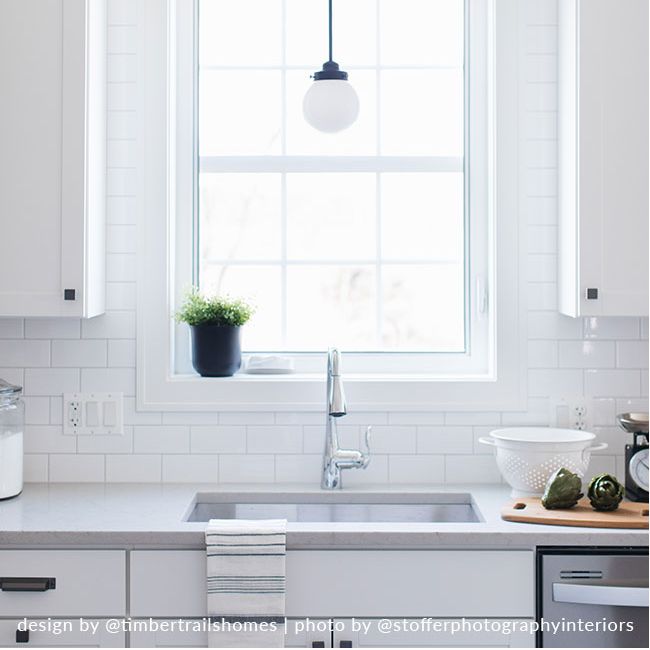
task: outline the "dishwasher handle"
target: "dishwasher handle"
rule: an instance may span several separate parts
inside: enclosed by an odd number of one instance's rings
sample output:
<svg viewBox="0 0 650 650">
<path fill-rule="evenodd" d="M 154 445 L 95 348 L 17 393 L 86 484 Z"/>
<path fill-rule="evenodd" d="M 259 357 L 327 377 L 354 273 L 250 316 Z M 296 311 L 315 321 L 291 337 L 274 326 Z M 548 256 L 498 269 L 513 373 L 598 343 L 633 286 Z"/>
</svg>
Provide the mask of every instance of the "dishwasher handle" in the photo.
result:
<svg viewBox="0 0 650 650">
<path fill-rule="evenodd" d="M 636 607 L 649 607 L 649 592 L 648 587 L 627 587 L 611 585 L 592 585 L 568 583 L 553 583 L 552 587 L 553 593 L 553 602 L 592 605 Z"/>
</svg>

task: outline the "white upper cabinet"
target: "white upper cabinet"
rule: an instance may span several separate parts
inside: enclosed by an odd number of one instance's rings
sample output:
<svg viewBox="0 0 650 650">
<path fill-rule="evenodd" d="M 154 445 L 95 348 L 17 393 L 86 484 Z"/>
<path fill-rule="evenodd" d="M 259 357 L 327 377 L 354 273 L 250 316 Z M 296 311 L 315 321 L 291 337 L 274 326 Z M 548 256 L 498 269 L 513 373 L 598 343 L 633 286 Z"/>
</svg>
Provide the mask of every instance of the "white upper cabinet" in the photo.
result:
<svg viewBox="0 0 650 650">
<path fill-rule="evenodd" d="M 66 316 L 91 317 L 104 312 L 105 272 L 106 93 L 106 5 L 104 0 L 1 0 L 0 5 L 0 191 L 0 316 Z"/>
<path fill-rule="evenodd" d="M 558 125 L 559 147 L 559 308 L 562 313 L 572 316 L 636 316 L 648 314 L 648 0 L 560 0 L 559 5 L 559 114 Z"/>
</svg>

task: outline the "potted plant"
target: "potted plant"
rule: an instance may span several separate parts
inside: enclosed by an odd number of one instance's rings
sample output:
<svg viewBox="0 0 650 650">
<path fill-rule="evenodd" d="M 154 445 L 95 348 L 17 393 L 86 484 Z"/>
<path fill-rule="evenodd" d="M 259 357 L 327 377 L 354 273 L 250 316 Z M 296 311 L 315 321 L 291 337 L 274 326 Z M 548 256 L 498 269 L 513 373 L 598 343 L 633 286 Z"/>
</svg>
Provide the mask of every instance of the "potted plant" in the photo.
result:
<svg viewBox="0 0 650 650">
<path fill-rule="evenodd" d="M 232 376 L 241 366 L 240 328 L 249 320 L 254 311 L 253 306 L 241 299 L 218 296 L 208 297 L 201 294 L 197 288 L 192 288 L 186 295 L 181 308 L 176 315 L 177 321 L 186 323 L 190 326 L 192 343 L 192 362 L 195 369 L 201 376 L 212 377 Z"/>
</svg>

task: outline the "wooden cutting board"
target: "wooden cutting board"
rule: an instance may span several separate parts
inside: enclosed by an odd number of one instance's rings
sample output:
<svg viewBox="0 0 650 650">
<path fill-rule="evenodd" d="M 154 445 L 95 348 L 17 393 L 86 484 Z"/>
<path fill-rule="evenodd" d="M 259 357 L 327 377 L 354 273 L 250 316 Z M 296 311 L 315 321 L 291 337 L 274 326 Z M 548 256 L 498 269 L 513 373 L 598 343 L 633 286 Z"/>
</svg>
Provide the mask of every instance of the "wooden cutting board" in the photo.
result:
<svg viewBox="0 0 650 650">
<path fill-rule="evenodd" d="M 569 509 L 548 510 L 543 507 L 539 497 L 528 497 L 513 500 L 502 508 L 501 515 L 504 520 L 517 522 L 584 527 L 623 528 L 648 529 L 648 504 L 623 501 L 617 510 L 610 512 L 599 512 L 593 509 L 586 497 L 580 500 L 577 505 Z"/>
</svg>

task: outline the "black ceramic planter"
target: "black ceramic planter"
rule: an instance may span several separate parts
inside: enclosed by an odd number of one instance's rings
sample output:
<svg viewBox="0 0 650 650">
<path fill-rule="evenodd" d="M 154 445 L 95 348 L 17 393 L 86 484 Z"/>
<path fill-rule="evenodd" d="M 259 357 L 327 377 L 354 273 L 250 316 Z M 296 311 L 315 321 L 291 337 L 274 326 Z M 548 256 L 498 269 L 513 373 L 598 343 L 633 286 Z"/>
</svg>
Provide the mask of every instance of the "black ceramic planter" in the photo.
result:
<svg viewBox="0 0 650 650">
<path fill-rule="evenodd" d="M 190 326 L 192 341 L 192 361 L 194 369 L 202 376 L 211 377 L 222 377 L 231 376 L 241 368 L 240 328 L 231 326 L 205 325 Z"/>
</svg>

